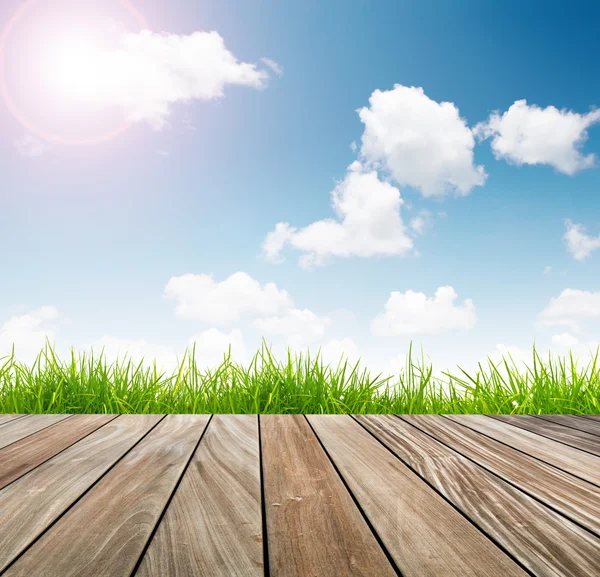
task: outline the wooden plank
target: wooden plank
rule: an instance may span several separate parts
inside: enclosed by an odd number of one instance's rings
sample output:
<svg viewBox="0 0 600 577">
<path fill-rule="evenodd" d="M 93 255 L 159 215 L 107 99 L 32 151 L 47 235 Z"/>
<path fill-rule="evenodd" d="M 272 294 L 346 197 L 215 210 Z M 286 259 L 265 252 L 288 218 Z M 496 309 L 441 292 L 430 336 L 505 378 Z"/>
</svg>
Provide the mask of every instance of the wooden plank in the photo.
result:
<svg viewBox="0 0 600 577">
<path fill-rule="evenodd" d="M 496 419 L 537 434 L 598 456 L 600 456 L 600 437 L 565 427 L 562 425 L 542 420 L 530 415 L 494 415 Z"/>
<path fill-rule="evenodd" d="M 509 482 L 600 536 L 600 494 L 597 487 L 499 442 L 450 420 L 436 415 L 402 415 L 402 419 L 418 427 L 425 432 Z"/>
<path fill-rule="evenodd" d="M 203 432 L 210 417 L 206 415 L 168 415 L 79 501 L 28 549 L 5 573 L 6 577 L 41 575 L 45 577 L 129 577 L 134 569 Z"/>
<path fill-rule="evenodd" d="M 0 449 L 1 449 L 21 439 L 48 427 L 63 420 L 71 417 L 71 415 L 61 414 L 63 415 L 45 414 L 39 415 L 28 415 L 22 418 L 11 421 L 0 428 Z"/>
<path fill-rule="evenodd" d="M 0 489 L 63 450 L 116 417 L 116 415 L 75 415 L 71 418 L 59 422 L 43 430 L 28 436 L 0 450 Z"/>
<path fill-rule="evenodd" d="M 499 544 L 524 566 L 538 577 L 587 577 L 591 575 L 600 575 L 600 540 L 578 525 L 566 519 L 451 449 L 443 445 L 418 429 L 391 415 L 361 416 L 354 417 L 408 465 L 435 488 L 482 530 Z"/>
<path fill-rule="evenodd" d="M 213 577 L 258 577 L 263 575 L 262 511 L 258 422 L 257 415 L 222 415 L 214 416 L 158 528 L 137 572 L 135 577 L 187 577 L 191 575 L 209 575 Z"/>
<path fill-rule="evenodd" d="M 19 418 L 21 418 L 25 415 L 15 414 L 0 414 L 0 426 L 4 424 Z"/>
<path fill-rule="evenodd" d="M 393 577 L 396 573 L 306 421 L 302 415 L 265 415 L 260 417 L 261 438 L 270 577 L 365 577 L 370 576 Z"/>
<path fill-rule="evenodd" d="M 406 577 L 462 577 L 499 575 L 524 577 L 527 573 L 446 501 L 349 416 L 327 415 L 312 415 L 307 417 L 332 459 L 402 573 Z"/>
<path fill-rule="evenodd" d="M 600 420 L 600 415 L 596 414 L 591 415 L 591 414 L 589 415 L 583 415 L 582 417 L 587 419 L 596 420 Z"/>
<path fill-rule="evenodd" d="M 552 422 L 581 431 L 600 436 L 600 423 L 591 420 L 585 419 L 580 416 L 568 415 L 536 415 L 536 418 Z"/>
<path fill-rule="evenodd" d="M 122 415 L 94 432 L 0 491 L 0 544 L 0 572 L 10 563 L 46 529 L 119 459 L 161 420 L 161 415 Z"/>
<path fill-rule="evenodd" d="M 600 458 L 582 451 L 508 424 L 500 422 L 485 415 L 447 415 L 448 418 L 512 447 L 587 481 L 600 486 Z"/>
</svg>

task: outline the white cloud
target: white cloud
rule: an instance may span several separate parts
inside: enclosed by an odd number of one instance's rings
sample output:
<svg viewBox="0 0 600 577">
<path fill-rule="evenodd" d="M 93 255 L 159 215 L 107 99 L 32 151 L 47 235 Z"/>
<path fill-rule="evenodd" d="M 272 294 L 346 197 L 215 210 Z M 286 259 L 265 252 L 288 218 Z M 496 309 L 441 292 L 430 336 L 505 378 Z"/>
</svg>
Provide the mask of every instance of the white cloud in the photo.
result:
<svg viewBox="0 0 600 577">
<path fill-rule="evenodd" d="M 324 363 L 336 366 L 343 359 L 347 360 L 350 365 L 354 365 L 361 357 L 358 347 L 351 338 L 345 338 L 341 339 L 333 339 L 329 341 L 321 347 L 321 357 Z"/>
<path fill-rule="evenodd" d="M 218 366 L 223 360 L 225 355 L 231 350 L 231 359 L 236 362 L 245 363 L 247 359 L 247 353 L 242 332 L 238 329 L 234 329 L 227 333 L 222 332 L 215 328 L 211 328 L 199 334 L 192 336 L 190 340 L 190 347 L 195 343 L 196 349 L 196 361 L 200 367 L 205 367 L 212 368 Z"/>
<path fill-rule="evenodd" d="M 408 235 L 401 216 L 400 209 L 403 203 L 399 190 L 390 184 L 380 180 L 376 172 L 363 172 L 360 163 L 356 161 L 351 164 L 344 180 L 338 183 L 331 194 L 331 200 L 337 219 L 320 220 L 300 229 L 291 226 L 287 223 L 278 223 L 274 231 L 267 235 L 262 246 L 264 256 L 272 262 L 282 262 L 281 252 L 287 243 L 304 254 L 300 258 L 300 265 L 306 268 L 324 265 L 331 257 L 367 257 L 379 255 L 404 255 L 410 252 L 413 246 L 413 241 Z"/>
<path fill-rule="evenodd" d="M 268 66 L 277 76 L 282 76 L 284 72 L 283 66 L 280 65 L 280 64 L 273 60 L 269 58 L 264 57 L 260 59 L 264 64 Z"/>
<path fill-rule="evenodd" d="M 593 154 L 583 156 L 579 150 L 587 138 L 587 128 L 600 121 L 600 110 L 594 110 L 586 114 L 580 114 L 563 109 L 559 110 L 552 105 L 543 109 L 535 105 L 528 105 L 525 99 L 514 102 L 506 112 L 502 114 L 498 111 L 493 112 L 488 120 L 477 125 L 473 131 L 481 139 L 493 138 L 491 145 L 495 157 L 504 159 L 519 166 L 525 164 L 547 164 L 566 174 L 571 175 L 580 170 L 594 166 L 595 158 Z"/>
<path fill-rule="evenodd" d="M 155 360 L 158 367 L 167 372 L 174 371 L 183 359 L 184 351 L 177 352 L 173 347 L 149 342 L 143 339 L 128 339 L 105 335 L 91 345 L 91 349 L 96 353 L 103 351 L 108 362 L 119 360 L 129 359 L 136 364 L 142 362 L 148 367 Z M 214 327 L 191 337 L 188 342 L 188 355 L 191 355 L 195 345 L 195 359 L 199 369 L 214 368 L 221 364 L 231 345 L 231 357 L 233 361 L 246 362 L 247 355 L 242 332 L 238 329 L 234 329 L 229 333 L 223 333 Z"/>
<path fill-rule="evenodd" d="M 552 267 L 548 265 L 544 268 L 543 273 L 546 277 L 547 276 L 551 275 L 552 271 Z"/>
<path fill-rule="evenodd" d="M 574 223 L 567 219 L 565 223 L 567 231 L 563 237 L 567 245 L 567 248 L 576 260 L 582 261 L 590 255 L 594 251 L 600 248 L 600 235 L 594 237 L 587 234 L 583 225 Z"/>
<path fill-rule="evenodd" d="M 291 309 L 282 315 L 256 319 L 253 324 L 256 329 L 262 331 L 263 335 L 278 335 L 286 337 L 288 346 L 295 348 L 301 348 L 307 344 L 320 340 L 324 335 L 327 327 L 331 321 L 326 317 L 319 317 L 309 310 Z"/>
<path fill-rule="evenodd" d="M 128 359 L 137 364 L 143 360 L 146 365 L 150 365 L 155 360 L 158 367 L 168 371 L 175 370 L 178 364 L 178 356 L 175 350 L 168 346 L 148 342 L 144 339 L 131 339 L 121 338 L 109 335 L 104 335 L 103 337 L 95 341 L 90 347 L 95 354 L 103 353 L 107 361 L 111 363 L 117 360 L 121 361 Z M 179 356 L 179 360 L 182 358 L 183 354 Z"/>
<path fill-rule="evenodd" d="M 189 35 L 158 33 L 145 30 L 135 34 L 131 33 L 121 35 L 119 47 L 113 50 L 102 50 L 87 48 L 83 56 L 81 41 L 72 47 L 67 43 L 61 48 L 71 63 L 64 69 L 68 72 L 61 87 L 73 101 L 91 103 L 99 108 L 116 107 L 123 110 L 128 120 L 132 122 L 148 122 L 156 131 L 165 126 L 174 104 L 194 100 L 208 100 L 223 97 L 225 85 L 241 85 L 262 89 L 269 74 L 265 71 L 257 68 L 256 64 L 241 62 L 226 48 L 223 38 L 216 32 L 195 32 Z M 78 49 L 77 54 L 73 54 L 73 47 Z"/>
<path fill-rule="evenodd" d="M 561 347 L 568 347 L 580 344 L 579 343 L 579 340 L 574 336 L 567 332 L 566 333 L 558 334 L 553 335 L 551 339 L 552 344 Z"/>
<path fill-rule="evenodd" d="M 541 323 L 547 325 L 565 325 L 570 327 L 573 331 L 577 332 L 581 330 L 581 322 L 589 320 L 600 320 L 600 291 L 594 292 L 566 288 L 558 297 L 553 297 L 539 316 Z"/>
<path fill-rule="evenodd" d="M 14 141 L 14 146 L 18 153 L 24 156 L 31 157 L 37 157 L 43 155 L 48 149 L 48 145 L 31 134 L 26 133 Z"/>
<path fill-rule="evenodd" d="M 221 282 L 215 281 L 212 274 L 188 274 L 171 278 L 165 288 L 164 294 L 165 298 L 176 301 L 176 315 L 181 318 L 194 319 L 216 324 L 227 324 L 238 320 L 243 316 L 275 316 L 286 311 L 293 306 L 292 297 L 284 290 L 279 290 L 273 282 L 262 285 L 244 272 L 237 272 Z"/>
<path fill-rule="evenodd" d="M 472 329 L 476 323 L 476 311 L 471 299 L 465 299 L 462 305 L 458 306 L 453 303 L 458 296 L 452 286 L 444 286 L 438 288 L 433 298 L 428 298 L 424 293 L 409 291 L 404 293 L 398 292 L 392 292 L 390 297 L 386 303 L 384 312 L 376 317 L 372 323 L 372 331 L 374 335 L 379 336 L 418 335 L 437 334 L 453 330 Z"/>
<path fill-rule="evenodd" d="M 0 326 L 0 357 L 10 353 L 14 344 L 17 359 L 24 361 L 33 360 L 44 346 L 47 338 L 52 344 L 61 323 L 65 321 L 54 306 L 44 306 L 22 314 L 13 316 Z"/>
<path fill-rule="evenodd" d="M 425 95 L 422 88 L 395 85 L 394 89 L 386 91 L 375 90 L 369 100 L 370 107 L 364 107 L 358 111 L 365 128 L 362 140 L 361 154 L 368 165 L 381 166 L 401 185 L 407 185 L 420 190 L 424 196 L 434 196 L 453 191 L 460 195 L 466 195 L 476 186 L 482 186 L 487 178 L 483 166 L 475 166 L 473 150 L 475 143 L 474 136 L 454 104 L 449 102 L 438 103 Z"/>
</svg>

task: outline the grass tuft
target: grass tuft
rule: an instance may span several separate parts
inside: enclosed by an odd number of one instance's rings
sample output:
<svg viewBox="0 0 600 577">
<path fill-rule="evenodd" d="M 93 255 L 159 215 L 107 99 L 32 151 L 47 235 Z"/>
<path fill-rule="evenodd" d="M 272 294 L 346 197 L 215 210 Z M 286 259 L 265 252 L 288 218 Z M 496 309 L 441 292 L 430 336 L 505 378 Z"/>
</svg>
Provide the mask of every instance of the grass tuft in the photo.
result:
<svg viewBox="0 0 600 577">
<path fill-rule="evenodd" d="M 442 379 L 434 377 L 433 367 L 423 359 L 415 361 L 410 347 L 405 368 L 395 377 L 374 376 L 357 362 L 353 365 L 343 358 L 336 366 L 323 363 L 320 355 L 288 353 L 284 361 L 277 361 L 264 343 L 247 367 L 234 363 L 228 353 L 218 367 L 202 371 L 198 366 L 194 349 L 185 353 L 176 370 L 169 374 L 160 370 L 155 363 L 133 362 L 129 357 L 109 363 L 104 354 L 82 353 L 77 355 L 73 350 L 67 359 L 59 359 L 48 342 L 32 365 L 28 366 L 16 360 L 14 352 L 0 359 L 0 413 L 309 413 L 384 413 L 589 414 L 600 413 L 600 367 L 598 363 L 599 348 L 587 365 L 580 367 L 573 356 L 542 359 L 534 347 L 531 365 L 519 368 L 510 355 L 497 364 L 490 359 L 471 374 L 457 366 L 457 374 L 444 371 Z"/>
</svg>

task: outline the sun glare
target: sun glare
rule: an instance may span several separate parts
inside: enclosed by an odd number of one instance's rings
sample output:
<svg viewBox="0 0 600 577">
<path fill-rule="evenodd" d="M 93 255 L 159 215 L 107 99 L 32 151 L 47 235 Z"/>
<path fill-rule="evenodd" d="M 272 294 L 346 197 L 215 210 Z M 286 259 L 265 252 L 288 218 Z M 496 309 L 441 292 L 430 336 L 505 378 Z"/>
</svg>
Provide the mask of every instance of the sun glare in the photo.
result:
<svg viewBox="0 0 600 577">
<path fill-rule="evenodd" d="M 119 46 L 123 34 L 148 29 L 147 23 L 141 14 L 126 0 L 107 0 L 85 3 L 75 0 L 30 0 L 22 4 L 10 20 L 0 36 L 0 83 L 3 99 L 14 116 L 29 132 L 45 140 L 74 145 L 101 142 L 112 138 L 125 131 L 128 126 L 124 112 L 116 107 L 106 106 L 106 91 L 118 90 L 118 79 L 111 74 L 114 63 L 110 57 Z"/>
</svg>

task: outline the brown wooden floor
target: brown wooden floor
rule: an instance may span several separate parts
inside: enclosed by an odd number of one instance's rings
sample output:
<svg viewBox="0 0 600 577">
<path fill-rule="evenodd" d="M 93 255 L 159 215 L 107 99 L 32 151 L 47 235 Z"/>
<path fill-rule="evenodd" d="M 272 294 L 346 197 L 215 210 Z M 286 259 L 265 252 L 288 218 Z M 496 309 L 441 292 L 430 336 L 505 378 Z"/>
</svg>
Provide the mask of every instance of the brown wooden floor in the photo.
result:
<svg viewBox="0 0 600 577">
<path fill-rule="evenodd" d="M 9 577 L 175 576 L 246 577 L 387 577 L 600 576 L 600 417 L 543 416 L 340 416 L 78 415 L 0 416 L 0 575 Z"/>
</svg>

